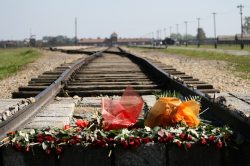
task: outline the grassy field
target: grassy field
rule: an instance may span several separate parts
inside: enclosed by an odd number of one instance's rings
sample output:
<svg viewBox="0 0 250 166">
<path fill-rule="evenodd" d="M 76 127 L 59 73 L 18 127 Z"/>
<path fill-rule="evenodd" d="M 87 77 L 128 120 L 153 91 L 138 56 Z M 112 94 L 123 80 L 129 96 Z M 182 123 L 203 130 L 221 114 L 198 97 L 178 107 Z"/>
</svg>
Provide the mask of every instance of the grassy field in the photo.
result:
<svg viewBox="0 0 250 166">
<path fill-rule="evenodd" d="M 218 45 L 217 47 L 218 49 L 229 50 L 241 50 L 240 45 Z M 213 49 L 214 49 L 214 45 L 200 45 L 200 48 Z M 245 46 L 243 50 L 248 51 L 250 51 L 250 46 L 248 45 L 249 46 Z M 188 45 L 188 48 L 198 48 L 197 45 Z M 184 45 L 183 47 L 185 47 Z"/>
<path fill-rule="evenodd" d="M 172 49 L 155 49 L 155 50 L 168 54 L 172 54 L 186 56 L 194 58 L 197 58 L 209 60 L 219 60 L 228 62 L 234 66 L 235 71 L 240 72 L 242 72 L 241 77 L 245 79 L 250 79 L 250 56 L 240 56 L 230 55 L 218 52 L 197 50 L 189 50 L 174 48 L 170 48 Z M 146 48 L 135 48 L 137 49 L 144 50 L 148 48 Z"/>
<path fill-rule="evenodd" d="M 37 51 L 33 49 L 29 48 L 14 48 L 12 49 L 0 49 L 0 79 L 2 79 L 7 76 L 16 72 L 23 66 L 27 64 L 28 63 L 32 62 L 40 56 L 40 53 Z"/>
</svg>

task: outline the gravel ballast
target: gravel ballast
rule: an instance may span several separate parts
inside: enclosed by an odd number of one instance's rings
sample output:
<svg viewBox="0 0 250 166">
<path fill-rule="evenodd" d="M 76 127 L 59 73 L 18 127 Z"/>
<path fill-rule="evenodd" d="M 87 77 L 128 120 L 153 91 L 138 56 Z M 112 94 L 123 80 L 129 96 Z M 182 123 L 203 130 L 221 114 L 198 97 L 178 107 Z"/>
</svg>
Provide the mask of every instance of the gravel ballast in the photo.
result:
<svg viewBox="0 0 250 166">
<path fill-rule="evenodd" d="M 223 92 L 250 94 L 250 81 L 238 77 L 239 73 L 232 72 L 231 66 L 227 62 L 214 60 L 204 60 L 200 59 L 192 58 L 185 56 L 165 54 L 155 50 L 143 50 L 143 51 L 127 48 L 124 49 L 139 56 L 150 58 L 157 60 L 167 65 L 171 65 L 178 70 L 184 72 L 189 75 L 211 84 L 217 89 Z"/>
</svg>

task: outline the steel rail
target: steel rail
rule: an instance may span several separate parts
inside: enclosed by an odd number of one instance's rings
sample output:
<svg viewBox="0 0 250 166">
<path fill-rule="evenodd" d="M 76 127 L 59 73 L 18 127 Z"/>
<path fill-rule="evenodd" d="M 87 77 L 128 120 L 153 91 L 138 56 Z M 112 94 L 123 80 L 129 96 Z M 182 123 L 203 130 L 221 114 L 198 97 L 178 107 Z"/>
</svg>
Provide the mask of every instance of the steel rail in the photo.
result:
<svg viewBox="0 0 250 166">
<path fill-rule="evenodd" d="M 101 55 L 102 55 L 103 50 L 99 52 L 95 53 L 88 57 L 84 59 L 80 59 L 62 73 L 57 80 L 56 80 L 49 86 L 35 97 L 35 102 L 25 107 L 21 110 L 16 113 L 8 119 L 7 120 L 0 123 L 0 139 L 5 137 L 6 135 L 9 131 L 13 131 L 19 128 L 24 125 L 27 121 L 38 113 L 40 109 L 50 102 L 60 91 L 65 85 L 65 84 L 69 79 L 73 73 L 79 69 L 83 65 L 87 64 L 97 57 Z"/>
</svg>

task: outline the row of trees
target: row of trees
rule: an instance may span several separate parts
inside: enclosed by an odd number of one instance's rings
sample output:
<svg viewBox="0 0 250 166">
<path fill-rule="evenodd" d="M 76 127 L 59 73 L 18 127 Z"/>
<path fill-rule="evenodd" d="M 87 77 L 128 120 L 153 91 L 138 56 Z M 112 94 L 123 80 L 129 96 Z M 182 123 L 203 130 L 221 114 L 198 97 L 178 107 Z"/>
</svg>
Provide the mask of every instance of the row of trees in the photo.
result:
<svg viewBox="0 0 250 166">
<path fill-rule="evenodd" d="M 206 39 L 206 35 L 203 29 L 202 28 L 198 28 L 197 33 L 197 35 L 196 36 L 189 34 L 181 35 L 180 33 L 176 34 L 177 33 L 172 33 L 170 36 L 170 38 L 178 40 L 194 40 L 198 39 L 198 40 L 202 41 Z"/>
<path fill-rule="evenodd" d="M 75 40 L 76 42 L 75 38 L 69 38 L 65 36 L 60 35 L 58 36 L 53 37 L 51 36 L 44 36 L 42 40 L 43 40 L 43 43 L 49 46 L 53 46 L 66 45 L 71 45 L 75 44 Z"/>
</svg>

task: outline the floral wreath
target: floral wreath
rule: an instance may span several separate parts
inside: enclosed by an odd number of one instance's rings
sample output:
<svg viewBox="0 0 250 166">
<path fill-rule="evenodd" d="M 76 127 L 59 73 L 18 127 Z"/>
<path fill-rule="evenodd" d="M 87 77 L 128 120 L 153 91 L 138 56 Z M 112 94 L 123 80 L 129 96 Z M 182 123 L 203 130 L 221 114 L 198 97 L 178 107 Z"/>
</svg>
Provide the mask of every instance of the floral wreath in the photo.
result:
<svg viewBox="0 0 250 166">
<path fill-rule="evenodd" d="M 125 90 L 131 94 L 126 96 L 123 95 L 121 99 L 117 101 L 112 100 L 106 101 L 102 100 L 102 112 L 98 114 L 97 118 L 90 122 L 78 118 L 73 126 L 65 125 L 62 129 L 56 128 L 33 129 L 24 131 L 16 131 L 8 133 L 6 138 L 0 141 L 0 146 L 11 144 L 16 150 L 21 151 L 23 150 L 28 152 L 33 146 L 41 146 L 47 154 L 54 152 L 59 156 L 63 151 L 63 146 L 68 145 L 97 148 L 107 148 L 112 149 L 116 147 L 121 147 L 127 149 L 134 149 L 146 144 L 160 143 L 168 145 L 173 144 L 180 148 L 190 149 L 193 144 L 199 144 L 205 147 L 214 146 L 219 149 L 228 144 L 233 133 L 231 129 L 227 126 L 220 127 L 216 127 L 210 124 L 203 122 L 199 117 L 200 107 L 199 103 L 193 98 L 183 101 L 179 98 L 174 96 L 169 97 L 163 96 L 157 96 L 158 99 L 153 107 L 150 110 L 145 102 L 144 107 L 145 119 L 137 119 L 142 109 L 142 99 L 137 95 L 131 95 L 135 92 L 130 88 Z M 130 117 L 129 110 L 133 112 L 134 117 Z M 136 109 L 138 113 L 134 113 Z M 127 102 L 131 100 L 133 102 Z"/>
</svg>

